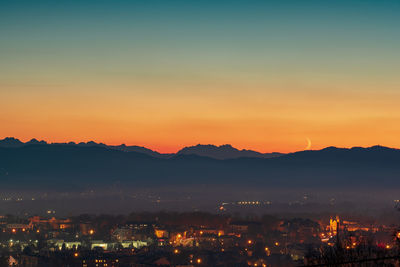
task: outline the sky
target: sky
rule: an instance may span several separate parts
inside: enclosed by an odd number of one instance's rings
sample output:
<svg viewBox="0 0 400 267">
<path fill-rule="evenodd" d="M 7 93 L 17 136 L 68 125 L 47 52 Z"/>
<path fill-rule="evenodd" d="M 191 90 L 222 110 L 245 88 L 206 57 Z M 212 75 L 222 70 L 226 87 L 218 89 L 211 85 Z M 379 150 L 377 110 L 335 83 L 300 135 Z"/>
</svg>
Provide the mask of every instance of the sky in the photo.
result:
<svg viewBox="0 0 400 267">
<path fill-rule="evenodd" d="M 185 146 L 199 144 L 230 144 L 235 147 L 267 152 L 291 152 L 305 149 L 310 138 L 313 150 L 331 146 L 346 147 L 380 145 L 400 147 L 400 33 L 400 1 L 394 0 L 371 1 L 367 0 L 327 1 L 314 0 L 276 1 L 206 1 L 164 1 L 125 1 L 121 0 L 105 1 L 44 1 L 2 0 L 0 6 L 0 138 L 12 136 L 25 141 L 34 138 L 55 142 L 76 141 L 93 141 L 116 144 L 140 145 L 163 152 L 174 152 Z"/>
</svg>

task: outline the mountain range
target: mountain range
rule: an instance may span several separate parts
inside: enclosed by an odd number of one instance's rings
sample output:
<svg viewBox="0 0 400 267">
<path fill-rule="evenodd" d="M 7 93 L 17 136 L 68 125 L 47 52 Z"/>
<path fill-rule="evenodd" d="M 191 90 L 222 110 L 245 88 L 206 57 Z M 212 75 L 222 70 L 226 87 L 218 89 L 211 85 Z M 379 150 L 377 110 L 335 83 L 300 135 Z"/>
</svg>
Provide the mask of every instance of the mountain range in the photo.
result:
<svg viewBox="0 0 400 267">
<path fill-rule="evenodd" d="M 49 188 L 57 188 L 62 190 L 98 187 L 105 187 L 116 184 L 124 186 L 173 186 L 177 185 L 192 186 L 204 185 L 211 186 L 228 186 L 266 188 L 351 188 L 358 189 L 364 187 L 376 189 L 381 188 L 393 188 L 400 185 L 400 150 L 381 146 L 345 148 L 328 147 L 321 150 L 311 150 L 285 154 L 275 157 L 244 157 L 224 159 L 216 159 L 224 154 L 211 146 L 212 151 L 216 150 L 214 157 L 210 157 L 193 153 L 193 149 L 197 147 L 184 149 L 177 153 L 166 156 L 153 155 L 145 148 L 139 148 L 135 151 L 131 151 L 129 146 L 114 148 L 101 144 L 84 143 L 76 144 L 48 144 L 42 141 L 33 140 L 26 143 L 18 142 L 19 140 L 9 138 L 0 142 L 0 184 L 2 188 L 12 187 L 20 189 Z"/>
<path fill-rule="evenodd" d="M 76 143 L 75 142 L 63 143 L 49 143 L 43 140 L 39 141 L 36 139 L 32 139 L 24 143 L 18 139 L 12 137 L 8 137 L 0 140 L 0 147 L 12 148 L 21 147 L 28 145 L 63 145 L 85 147 L 100 147 L 127 152 L 137 152 L 149 155 L 158 158 L 169 158 L 175 155 L 183 154 L 187 155 L 191 154 L 218 159 L 229 159 L 246 157 L 269 158 L 281 156 L 283 153 L 274 152 L 272 153 L 262 153 L 250 150 L 240 150 L 235 148 L 228 144 L 219 146 L 211 145 L 203 145 L 199 144 L 195 146 L 185 147 L 176 153 L 162 153 L 140 146 L 128 146 L 124 144 L 114 146 L 101 143 L 97 143 L 92 141 Z"/>
</svg>

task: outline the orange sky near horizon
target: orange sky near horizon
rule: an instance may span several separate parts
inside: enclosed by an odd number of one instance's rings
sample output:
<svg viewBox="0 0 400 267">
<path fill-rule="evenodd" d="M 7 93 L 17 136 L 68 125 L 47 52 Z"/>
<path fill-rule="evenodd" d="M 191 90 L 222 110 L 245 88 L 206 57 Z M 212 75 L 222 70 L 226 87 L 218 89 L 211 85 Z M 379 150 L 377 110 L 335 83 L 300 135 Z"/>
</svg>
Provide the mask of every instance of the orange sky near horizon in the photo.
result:
<svg viewBox="0 0 400 267">
<path fill-rule="evenodd" d="M 400 126 L 397 122 L 400 109 L 396 101 L 400 96 L 396 91 L 378 92 L 365 90 L 361 92 L 347 91 L 345 86 L 337 85 L 322 93 L 316 89 L 323 85 L 302 83 L 251 83 L 238 85 L 223 89 L 224 83 L 216 81 L 212 86 L 202 83 L 203 89 L 199 89 L 199 85 L 191 85 L 190 91 L 197 93 L 191 94 L 172 86 L 156 84 L 152 88 L 149 83 L 120 85 L 119 89 L 114 91 L 106 84 L 98 84 L 86 85 L 84 91 L 70 85 L 69 90 L 55 91 L 43 86 L 34 90 L 24 90 L 20 88 L 19 93 L 12 92 L 0 94 L 3 103 L 0 112 L 1 129 L 0 137 L 12 136 L 25 141 L 34 138 L 51 142 L 84 141 L 93 141 L 116 145 L 121 143 L 144 146 L 162 152 L 175 152 L 185 146 L 200 144 L 229 144 L 241 149 L 250 149 L 262 152 L 290 152 L 302 150 L 307 146 L 306 138 L 312 139 L 312 149 L 319 149 L 329 146 L 349 147 L 356 146 L 370 146 L 379 144 L 394 147 L 400 147 L 400 142 L 397 137 L 400 132 Z M 286 88 L 295 86 L 299 89 L 288 92 Z M 252 90 L 247 92 L 245 88 L 252 86 Z"/>
</svg>

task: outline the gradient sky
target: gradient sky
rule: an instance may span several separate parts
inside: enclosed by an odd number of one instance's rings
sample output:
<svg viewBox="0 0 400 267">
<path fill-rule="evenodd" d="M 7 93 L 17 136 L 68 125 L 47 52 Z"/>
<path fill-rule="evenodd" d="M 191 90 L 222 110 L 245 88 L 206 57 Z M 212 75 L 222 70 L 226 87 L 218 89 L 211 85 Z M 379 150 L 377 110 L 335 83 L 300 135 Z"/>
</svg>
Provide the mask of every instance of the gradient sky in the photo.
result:
<svg viewBox="0 0 400 267">
<path fill-rule="evenodd" d="M 165 1 L 121 1 L 42 1 L 2 0 L 0 5 L 0 138 L 12 136 L 25 140 L 36 138 L 55 142 L 92 140 L 112 144 L 141 145 L 164 152 L 173 152 L 184 146 L 198 144 L 231 144 L 235 147 L 253 149 L 264 152 L 278 151 L 287 152 L 305 149 L 307 138 L 311 138 L 314 150 L 333 145 L 342 147 L 380 145 L 400 147 L 400 0 L 292 1 Z"/>
</svg>

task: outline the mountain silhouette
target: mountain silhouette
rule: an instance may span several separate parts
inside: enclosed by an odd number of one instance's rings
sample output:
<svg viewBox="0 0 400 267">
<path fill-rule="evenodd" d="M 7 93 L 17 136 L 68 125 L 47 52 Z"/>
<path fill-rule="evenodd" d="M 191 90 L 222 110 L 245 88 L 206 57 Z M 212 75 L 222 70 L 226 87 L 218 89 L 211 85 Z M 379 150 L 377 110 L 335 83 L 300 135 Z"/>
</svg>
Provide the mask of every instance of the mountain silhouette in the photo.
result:
<svg viewBox="0 0 400 267">
<path fill-rule="evenodd" d="M 229 145 L 216 146 L 212 145 L 202 145 L 200 144 L 195 146 L 185 147 L 176 153 L 162 153 L 140 146 L 128 146 L 124 144 L 118 145 L 108 145 L 101 143 L 97 143 L 93 141 L 76 143 L 72 142 L 66 143 L 48 143 L 45 141 L 38 141 L 37 139 L 33 139 L 25 143 L 13 137 L 8 137 L 0 141 L 0 147 L 21 147 L 27 145 L 37 144 L 44 145 L 68 145 L 86 147 L 100 147 L 117 150 L 125 152 L 137 152 L 149 155 L 153 157 L 162 158 L 169 158 L 175 155 L 182 154 L 191 154 L 219 159 L 230 159 L 244 157 L 252 157 L 269 158 L 283 155 L 283 153 L 262 153 L 250 150 L 239 150 Z"/>
<path fill-rule="evenodd" d="M 282 153 L 262 153 L 250 150 L 239 150 L 235 148 L 228 144 L 223 145 L 219 146 L 211 145 L 203 145 L 199 144 L 195 146 L 186 147 L 177 152 L 177 154 L 184 154 L 186 155 L 191 154 L 219 159 L 230 159 L 246 157 L 263 158 L 268 158 L 277 157 L 283 155 Z"/>
<path fill-rule="evenodd" d="M 96 145 L 41 144 L 27 144 L 20 146 L 16 140 L 7 139 L 0 148 L 0 184 L 2 188 L 12 187 L 20 189 L 25 188 L 31 189 L 36 188 L 80 189 L 107 186 L 117 183 L 126 186 L 162 186 L 185 185 L 189 186 L 204 185 L 210 185 L 267 188 L 354 188 L 358 189 L 362 187 L 375 188 L 392 188 L 400 185 L 400 150 L 379 146 L 365 148 L 355 147 L 350 149 L 344 148 L 329 147 L 321 150 L 297 152 L 270 158 L 243 157 L 223 160 L 192 154 L 178 153 L 167 158 L 157 157 L 137 151 L 126 152 L 122 149 L 113 149 Z"/>
<path fill-rule="evenodd" d="M 17 139 L 12 137 L 7 137 L 2 140 L 0 140 L 0 147 L 20 147 L 25 145 L 26 144 Z"/>
</svg>

